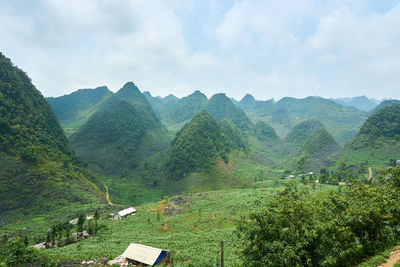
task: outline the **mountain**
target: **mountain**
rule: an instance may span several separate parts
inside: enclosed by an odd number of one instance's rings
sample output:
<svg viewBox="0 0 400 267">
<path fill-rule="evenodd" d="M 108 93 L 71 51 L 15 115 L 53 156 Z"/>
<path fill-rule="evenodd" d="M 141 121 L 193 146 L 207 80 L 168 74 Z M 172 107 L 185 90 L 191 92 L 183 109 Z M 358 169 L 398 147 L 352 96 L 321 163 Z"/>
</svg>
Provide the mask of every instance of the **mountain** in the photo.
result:
<svg viewBox="0 0 400 267">
<path fill-rule="evenodd" d="M 227 154 L 232 150 L 233 146 L 229 139 L 224 135 L 222 130 L 215 119 L 211 115 L 204 111 L 203 111 L 198 114 L 177 133 L 175 138 L 171 143 L 170 147 L 167 152 L 164 161 L 164 165 L 169 175 L 173 180 L 177 180 L 187 175 L 192 172 L 207 172 L 215 165 L 217 159 L 222 159 L 227 160 Z"/>
<path fill-rule="evenodd" d="M 120 100 L 124 100 L 134 107 L 135 109 L 143 111 L 153 123 L 160 123 L 159 119 L 156 116 L 151 106 L 145 97 L 140 91 L 136 85 L 132 82 L 127 82 L 118 92 L 114 94 L 110 97 L 100 106 L 98 110 L 102 111 L 106 109 L 112 105 Z"/>
<path fill-rule="evenodd" d="M 339 150 L 340 147 L 333 137 L 329 133 L 321 122 L 310 119 L 299 124 L 287 135 L 284 141 L 288 153 L 295 157 L 296 161 L 301 155 L 307 162 L 301 162 L 300 168 L 304 169 L 308 167 L 313 167 L 320 166 L 325 159 Z"/>
<path fill-rule="evenodd" d="M 50 105 L 54 112 L 64 129 L 66 134 L 70 135 L 82 126 L 87 120 L 95 111 L 97 106 L 110 96 L 113 94 L 106 86 L 102 86 L 94 89 L 81 89 L 68 95 L 66 95 L 59 97 L 53 97 L 45 98 Z"/>
<path fill-rule="evenodd" d="M 265 101 L 261 101 L 255 100 L 255 99 L 252 95 L 248 94 L 246 94 L 240 101 L 235 103 L 238 106 L 243 110 L 250 116 L 267 116 L 272 114 L 276 109 L 275 103 L 273 99 Z"/>
<path fill-rule="evenodd" d="M 221 94 L 216 94 L 211 97 L 204 109 L 207 112 L 211 115 L 218 121 L 225 119 L 232 122 L 235 126 L 242 130 L 248 130 L 252 128 L 252 124 L 246 114 L 238 106 L 234 105 L 230 99 L 224 94 L 220 93 Z"/>
<path fill-rule="evenodd" d="M 254 129 L 255 135 L 257 138 L 261 140 L 272 144 L 277 142 L 278 140 L 279 142 L 279 138 L 274 129 L 275 128 L 273 128 L 264 122 L 257 122 L 255 125 Z"/>
<path fill-rule="evenodd" d="M 345 107 L 331 100 L 318 97 L 308 97 L 303 99 L 299 99 L 288 97 L 284 97 L 275 104 L 278 108 L 287 110 L 291 114 L 299 121 L 311 119 L 319 120 L 340 144 L 344 144 L 350 141 L 357 133 L 359 128 L 366 118 L 366 113 L 354 108 Z"/>
<path fill-rule="evenodd" d="M 161 121 L 164 117 L 166 113 L 172 107 L 179 101 L 179 98 L 171 94 L 163 98 L 158 96 L 157 97 L 153 97 L 150 92 L 145 91 L 147 92 L 143 92 L 143 94 L 152 107 L 156 114 Z"/>
<path fill-rule="evenodd" d="M 370 115 L 371 115 L 375 113 L 379 110 L 391 105 L 396 104 L 400 104 L 400 100 L 392 99 L 388 99 L 390 100 L 385 100 L 383 101 L 376 107 L 367 114 Z"/>
<path fill-rule="evenodd" d="M 56 206 L 61 206 L 74 203 L 87 203 L 100 200 L 101 193 L 95 179 L 75 163 L 66 138 L 54 114 L 49 105 L 41 94 L 34 86 L 29 78 L 24 72 L 13 65 L 10 60 L 0 53 L 0 163 L 0 213 L 22 208 L 27 214 L 50 209 Z"/>
<path fill-rule="evenodd" d="M 366 148 L 374 148 L 378 149 L 382 148 L 391 149 L 391 147 L 398 145 L 400 141 L 400 104 L 392 104 L 378 110 L 366 120 L 366 121 L 362 126 L 359 132 L 353 140 L 351 144 L 351 148 L 355 149 Z M 388 104 L 389 102 L 385 103 Z"/>
<path fill-rule="evenodd" d="M 187 122 L 193 118 L 197 113 L 201 111 L 206 104 L 208 100 L 204 94 L 197 90 L 191 94 L 178 100 L 174 105 L 170 106 L 170 110 L 166 112 L 165 117 L 161 117 L 162 120 L 167 127 L 171 125 L 174 129 L 182 127 L 182 124 Z"/>
<path fill-rule="evenodd" d="M 167 135 L 164 127 L 149 114 L 144 104 L 138 108 L 134 107 L 121 97 L 120 99 L 113 101 L 104 108 L 93 115 L 70 139 L 71 146 L 76 150 L 76 154 L 89 163 L 88 167 L 96 173 L 112 175 L 126 173 L 136 168 L 143 159 L 163 150 L 167 147 L 168 143 Z"/>
<path fill-rule="evenodd" d="M 375 108 L 380 102 L 380 101 L 374 99 L 370 99 L 365 96 L 356 96 L 358 97 L 348 98 L 343 98 L 335 99 L 334 101 L 343 105 L 344 106 L 349 107 L 353 107 L 363 111 L 367 112 Z"/>
</svg>

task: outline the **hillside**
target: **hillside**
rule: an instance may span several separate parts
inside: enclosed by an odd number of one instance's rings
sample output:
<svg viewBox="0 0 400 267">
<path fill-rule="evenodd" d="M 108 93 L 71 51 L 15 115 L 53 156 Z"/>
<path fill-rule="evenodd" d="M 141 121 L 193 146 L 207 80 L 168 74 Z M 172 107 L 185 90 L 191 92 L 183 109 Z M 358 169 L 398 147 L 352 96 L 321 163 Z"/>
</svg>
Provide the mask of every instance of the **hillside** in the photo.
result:
<svg viewBox="0 0 400 267">
<path fill-rule="evenodd" d="M 334 101 L 343 105 L 343 106 L 356 108 L 363 111 L 367 112 L 375 108 L 375 107 L 381 102 L 375 99 L 370 99 L 365 96 L 356 96 L 358 97 L 348 98 L 343 98 L 335 99 Z"/>
<path fill-rule="evenodd" d="M 59 205 L 64 205 L 68 203 L 87 203 L 100 200 L 101 192 L 92 176 L 88 174 L 73 161 L 67 140 L 52 110 L 41 94 L 34 86 L 29 78 L 24 72 L 13 65 L 10 60 L 0 53 L 0 169 L 0 213 L 22 208 L 26 214 L 47 210 Z"/>
<path fill-rule="evenodd" d="M 191 94 L 178 100 L 174 105 L 170 106 L 168 111 L 160 118 L 166 126 L 171 128 L 176 131 L 180 129 L 183 125 L 185 123 L 192 119 L 197 113 L 201 111 L 206 104 L 208 100 L 204 94 L 197 90 Z"/>
<path fill-rule="evenodd" d="M 274 129 L 275 128 L 273 128 L 264 122 L 257 122 L 255 125 L 254 129 L 254 133 L 257 138 L 265 142 L 273 144 L 280 140 L 279 139 L 279 138 Z"/>
<path fill-rule="evenodd" d="M 267 116 L 274 112 L 276 109 L 275 103 L 273 99 L 265 101 L 254 100 L 256 99 L 252 95 L 248 94 L 247 93 L 240 101 L 235 103 L 238 106 L 250 116 L 250 117 L 255 116 Z"/>
<path fill-rule="evenodd" d="M 382 101 L 379 105 L 369 112 L 368 111 L 368 115 L 372 115 L 373 114 L 379 110 L 391 105 L 396 104 L 400 104 L 400 100 L 392 99 L 388 100 L 386 100 Z"/>
<path fill-rule="evenodd" d="M 71 146 L 76 150 L 76 154 L 89 163 L 88 167 L 93 171 L 100 174 L 109 174 L 107 175 L 126 173 L 136 168 L 143 159 L 163 150 L 167 147 L 168 143 L 167 135 L 164 127 L 144 110 L 135 108 L 125 100 L 118 99 L 102 110 L 94 114 L 70 139 Z"/>
<path fill-rule="evenodd" d="M 316 120 L 308 120 L 299 124 L 288 134 L 284 140 L 287 152 L 292 156 L 294 156 L 298 166 L 296 167 L 303 169 L 326 164 L 326 158 L 338 151 L 340 147 L 333 137 L 327 131 L 322 123 Z M 303 159 L 298 160 L 299 157 L 303 157 Z"/>
<path fill-rule="evenodd" d="M 215 165 L 217 159 L 222 159 L 227 160 L 227 155 L 231 149 L 232 145 L 228 138 L 224 136 L 221 129 L 215 119 L 205 111 L 199 113 L 177 133 L 175 139 L 173 140 L 164 160 L 164 165 L 171 178 L 176 180 L 185 176 L 192 172 L 206 172 Z"/>
<path fill-rule="evenodd" d="M 81 89 L 74 92 L 70 94 L 59 97 L 53 97 L 45 98 L 50 105 L 67 135 L 71 134 L 81 127 L 95 111 L 97 106 L 110 96 L 113 94 L 106 86 L 102 86 L 94 89 Z"/>
<path fill-rule="evenodd" d="M 204 108 L 204 110 L 214 117 L 218 121 L 222 121 L 220 120 L 226 119 L 231 122 L 237 127 L 242 130 L 249 130 L 252 126 L 251 122 L 243 110 L 233 104 L 231 100 L 225 95 L 225 94 L 222 93 L 213 95 L 207 104 Z"/>
<path fill-rule="evenodd" d="M 345 107 L 331 100 L 318 97 L 309 97 L 301 99 L 286 97 L 279 100 L 276 104 L 278 108 L 284 109 L 297 118 L 297 122 L 298 122 L 310 119 L 314 119 L 319 120 L 340 144 L 344 144 L 350 141 L 357 133 L 359 128 L 365 119 L 365 112 L 352 108 Z"/>
<path fill-rule="evenodd" d="M 394 104 L 387 106 L 380 109 L 370 116 L 362 126 L 359 132 L 353 140 L 350 146 L 354 149 L 367 148 L 374 148 L 379 149 L 384 148 L 389 149 L 392 147 L 397 145 L 400 140 L 400 104 Z"/>
<path fill-rule="evenodd" d="M 152 93 L 145 91 L 147 92 L 143 92 L 143 94 L 152 107 L 158 118 L 160 119 L 164 118 L 166 112 L 168 112 L 171 108 L 173 106 L 179 101 L 179 98 L 171 94 L 165 97 L 158 97 L 160 96 L 154 97 L 150 94 Z"/>
</svg>

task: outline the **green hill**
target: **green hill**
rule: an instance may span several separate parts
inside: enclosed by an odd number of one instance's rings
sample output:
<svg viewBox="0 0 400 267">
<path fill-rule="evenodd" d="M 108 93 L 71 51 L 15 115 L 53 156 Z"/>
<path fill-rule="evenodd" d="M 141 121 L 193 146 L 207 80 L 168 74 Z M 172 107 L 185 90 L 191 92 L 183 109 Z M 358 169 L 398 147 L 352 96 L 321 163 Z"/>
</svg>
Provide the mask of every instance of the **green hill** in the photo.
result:
<svg viewBox="0 0 400 267">
<path fill-rule="evenodd" d="M 275 103 L 273 99 L 265 101 L 261 101 L 255 100 L 255 99 L 252 95 L 248 94 L 246 94 L 240 101 L 235 104 L 238 106 L 244 111 L 251 117 L 256 116 L 267 116 L 272 114 L 276 109 Z"/>
<path fill-rule="evenodd" d="M 171 178 L 177 180 L 187 175 L 192 172 L 206 172 L 215 165 L 217 159 L 227 159 L 227 155 L 233 146 L 229 139 L 224 135 L 220 127 L 214 118 L 206 112 L 203 111 L 198 114 L 177 133 L 175 139 L 173 140 L 164 160 L 164 165 Z"/>
<path fill-rule="evenodd" d="M 335 139 L 331 136 L 322 123 L 316 120 L 308 120 L 299 124 L 288 134 L 284 140 L 286 151 L 293 157 L 294 157 L 298 165 L 297 167 L 301 169 L 314 168 L 318 166 L 323 165 L 326 158 L 337 152 L 340 148 Z"/>
<path fill-rule="evenodd" d="M 255 125 L 254 130 L 255 136 L 259 139 L 266 142 L 271 143 L 275 143 L 280 140 L 279 139 L 279 138 L 274 129 L 275 128 L 273 128 L 264 122 L 257 122 Z"/>
<path fill-rule="evenodd" d="M 384 148 L 389 149 L 394 146 L 398 144 L 400 140 L 400 104 L 393 104 L 380 109 L 370 116 L 362 126 L 359 132 L 353 140 L 350 146 L 354 149 L 367 148 L 374 148 L 379 149 Z"/>
<path fill-rule="evenodd" d="M 171 94 L 165 97 L 158 97 L 160 96 L 154 97 L 150 94 L 152 93 L 145 91 L 147 92 L 143 92 L 143 94 L 152 107 L 157 116 L 160 120 L 164 118 L 166 113 L 179 101 L 179 98 Z"/>
<path fill-rule="evenodd" d="M 363 111 L 367 112 L 375 108 L 379 103 L 379 101 L 374 99 L 370 99 L 365 96 L 356 96 L 358 97 L 348 98 L 343 98 L 335 99 L 335 102 L 342 104 L 344 106 L 349 107 L 353 107 Z"/>
<path fill-rule="evenodd" d="M 245 113 L 238 106 L 234 105 L 230 99 L 229 99 L 224 93 L 216 94 L 212 96 L 207 104 L 204 108 L 204 110 L 214 117 L 218 121 L 222 121 L 220 120 L 226 119 L 230 121 L 237 127 L 242 130 L 249 130 L 252 126 L 251 122 Z"/>
<path fill-rule="evenodd" d="M 95 111 L 97 106 L 110 96 L 113 94 L 106 86 L 102 86 L 94 89 L 81 89 L 68 95 L 66 95 L 59 97 L 53 97 L 45 98 L 50 105 L 54 112 L 64 129 L 66 134 L 70 135 L 82 126 Z"/>
<path fill-rule="evenodd" d="M 109 175 L 125 173 L 136 168 L 143 159 L 163 150 L 167 147 L 168 143 L 167 134 L 164 127 L 156 120 L 144 109 L 136 109 L 125 100 L 119 99 L 110 104 L 102 110 L 94 114 L 70 139 L 71 146 L 76 150 L 76 154 L 88 162 L 90 169 L 97 173 Z"/>
<path fill-rule="evenodd" d="M 75 203 L 87 203 L 100 200 L 101 192 L 92 177 L 74 163 L 67 140 L 52 110 L 41 94 L 34 86 L 29 78 L 24 72 L 13 65 L 10 60 L 0 53 L 0 171 L 0 213 L 16 209 L 23 208 L 25 213 L 32 213 L 50 209 L 54 207 Z"/>
<path fill-rule="evenodd" d="M 379 110 L 391 105 L 396 104 L 400 104 L 400 100 L 392 99 L 388 100 L 386 100 L 382 101 L 379 105 L 369 112 L 368 111 L 368 115 L 371 115 L 375 113 Z"/>
<path fill-rule="evenodd" d="M 300 121 L 311 119 L 319 120 L 340 144 L 344 144 L 352 139 L 357 133 L 359 128 L 365 119 L 365 112 L 359 110 L 354 108 L 345 107 L 331 100 L 318 97 L 309 97 L 301 99 L 286 97 L 277 102 L 277 107 L 285 109 Z"/>
<path fill-rule="evenodd" d="M 204 94 L 197 90 L 193 93 L 189 95 L 178 100 L 174 105 L 170 106 L 170 109 L 161 118 L 165 125 L 175 130 L 179 130 L 183 125 L 185 123 L 192 119 L 197 113 L 201 111 L 206 104 L 208 100 Z"/>
</svg>

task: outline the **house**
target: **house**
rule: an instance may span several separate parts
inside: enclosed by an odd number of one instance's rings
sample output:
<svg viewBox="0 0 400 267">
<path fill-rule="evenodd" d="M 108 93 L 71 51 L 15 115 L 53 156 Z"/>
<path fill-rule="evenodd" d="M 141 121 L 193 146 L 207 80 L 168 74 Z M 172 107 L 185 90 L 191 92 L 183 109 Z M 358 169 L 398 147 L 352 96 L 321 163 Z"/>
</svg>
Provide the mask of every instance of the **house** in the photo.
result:
<svg viewBox="0 0 400 267">
<path fill-rule="evenodd" d="M 306 174 L 308 175 L 314 175 L 314 172 L 311 171 Z"/>
<path fill-rule="evenodd" d="M 124 257 L 128 260 L 128 262 L 135 265 L 154 266 L 161 264 L 168 263 L 170 258 L 170 251 L 162 249 L 156 248 L 135 243 L 131 243 L 121 256 Z"/>
<path fill-rule="evenodd" d="M 76 225 L 78 221 L 78 218 L 76 218 L 71 220 L 70 219 L 69 224 L 74 225 Z"/>
<path fill-rule="evenodd" d="M 115 214 L 110 214 L 109 218 L 111 219 L 118 220 L 131 215 L 135 215 L 136 209 L 129 207 L 129 208 L 122 210 Z"/>
<path fill-rule="evenodd" d="M 296 177 L 294 175 L 290 175 L 284 178 L 287 179 L 292 179 Z"/>
<path fill-rule="evenodd" d="M 48 246 L 47 242 L 43 242 L 35 245 L 33 245 L 33 248 L 40 250 L 41 249 L 46 249 Z"/>
<path fill-rule="evenodd" d="M 339 182 L 338 185 L 341 186 L 346 186 L 348 185 L 344 182 Z"/>
</svg>

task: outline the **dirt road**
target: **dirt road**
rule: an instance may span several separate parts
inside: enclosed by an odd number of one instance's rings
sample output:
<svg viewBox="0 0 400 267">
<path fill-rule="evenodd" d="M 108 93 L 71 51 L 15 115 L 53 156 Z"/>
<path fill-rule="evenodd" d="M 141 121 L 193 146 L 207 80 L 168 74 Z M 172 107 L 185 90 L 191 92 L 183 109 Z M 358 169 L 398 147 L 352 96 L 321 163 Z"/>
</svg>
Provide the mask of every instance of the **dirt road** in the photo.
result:
<svg viewBox="0 0 400 267">
<path fill-rule="evenodd" d="M 109 195 L 108 186 L 104 184 L 103 184 L 106 190 L 106 198 L 109 205 L 113 205 L 113 204 L 110 199 Z"/>
</svg>

